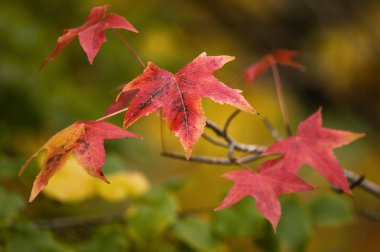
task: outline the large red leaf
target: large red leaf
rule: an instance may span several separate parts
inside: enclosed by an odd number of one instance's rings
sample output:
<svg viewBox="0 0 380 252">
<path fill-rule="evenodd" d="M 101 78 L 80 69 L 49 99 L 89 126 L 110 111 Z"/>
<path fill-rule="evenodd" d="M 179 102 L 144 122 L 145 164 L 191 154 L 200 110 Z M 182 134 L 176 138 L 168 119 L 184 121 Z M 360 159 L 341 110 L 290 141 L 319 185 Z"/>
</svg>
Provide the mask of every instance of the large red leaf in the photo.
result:
<svg viewBox="0 0 380 252">
<path fill-rule="evenodd" d="M 221 204 L 214 210 L 220 210 L 228 207 L 236 203 L 246 196 L 250 196 L 254 198 L 256 202 L 257 210 L 263 214 L 263 216 L 269 220 L 275 231 L 281 215 L 281 206 L 277 197 L 282 194 L 287 194 L 300 191 L 312 190 L 316 188 L 308 184 L 303 180 L 294 174 L 282 169 L 283 163 L 283 158 L 273 160 L 269 160 L 263 163 L 257 172 L 249 170 L 240 170 L 229 172 L 223 175 L 223 177 L 234 181 L 235 185 L 231 189 Z"/>
<path fill-rule="evenodd" d="M 320 109 L 304 121 L 299 126 L 298 131 L 296 136 L 291 136 L 273 144 L 264 152 L 264 154 L 279 153 L 284 154 L 284 169 L 295 174 L 303 164 L 308 164 L 320 173 L 333 185 L 343 190 L 349 194 L 352 194 L 345 176 L 343 170 L 333 153 L 333 149 L 349 143 L 365 135 L 362 133 L 354 133 L 346 131 L 336 130 L 326 128 L 322 128 L 322 122 L 321 109 Z"/>
<path fill-rule="evenodd" d="M 183 68 L 175 75 L 150 63 L 141 75 L 136 78 L 125 86 L 121 93 L 130 92 L 134 90 L 139 90 L 137 94 L 132 100 L 125 117 L 124 126 L 127 127 L 142 117 L 162 108 L 163 112 L 163 116 L 170 130 L 174 132 L 179 139 L 185 151 L 187 158 L 190 156 L 193 146 L 203 132 L 206 120 L 202 109 L 201 102 L 201 97 L 207 97 L 216 102 L 229 104 L 247 112 L 254 113 L 256 112 L 243 97 L 240 93 L 242 91 L 229 88 L 213 76 L 212 73 L 234 58 L 230 56 L 207 56 L 204 52 Z"/>
<path fill-rule="evenodd" d="M 298 51 L 286 50 L 277 50 L 269 54 L 265 55 L 260 61 L 251 65 L 245 70 L 244 74 L 245 78 L 248 83 L 253 83 L 258 76 L 264 72 L 270 67 L 271 63 L 271 62 L 288 66 L 295 68 L 301 71 L 305 70 L 304 69 L 304 66 L 297 62 L 293 60 L 294 56 L 298 55 Z"/>
<path fill-rule="evenodd" d="M 69 157 L 70 153 L 74 152 L 81 166 L 92 176 L 108 182 L 101 170 L 102 167 L 105 161 L 104 139 L 131 138 L 137 138 L 139 137 L 123 129 L 111 124 L 101 121 L 90 121 L 85 123 L 80 121 L 75 122 L 75 123 L 59 132 L 46 142 L 45 145 L 26 161 L 19 174 L 20 176 L 31 160 L 38 155 L 39 152 L 46 149 L 47 153 L 44 159 L 42 169 L 35 180 L 33 186 L 29 201 L 31 202 L 47 184 L 50 178 L 58 172 L 63 166 Z"/>
<path fill-rule="evenodd" d="M 63 34 L 59 37 L 55 48 L 53 52 L 46 58 L 44 60 L 41 65 L 41 68 L 48 62 L 54 59 L 61 51 L 65 47 L 77 36 L 79 37 L 79 42 L 86 54 L 91 65 L 95 57 L 99 50 L 101 46 L 106 40 L 104 30 L 112 28 L 116 28 L 125 29 L 134 32 L 138 32 L 125 18 L 113 13 L 105 15 L 108 5 L 102 6 L 94 7 L 91 11 L 86 21 L 82 26 L 70 29 L 64 30 Z"/>
</svg>

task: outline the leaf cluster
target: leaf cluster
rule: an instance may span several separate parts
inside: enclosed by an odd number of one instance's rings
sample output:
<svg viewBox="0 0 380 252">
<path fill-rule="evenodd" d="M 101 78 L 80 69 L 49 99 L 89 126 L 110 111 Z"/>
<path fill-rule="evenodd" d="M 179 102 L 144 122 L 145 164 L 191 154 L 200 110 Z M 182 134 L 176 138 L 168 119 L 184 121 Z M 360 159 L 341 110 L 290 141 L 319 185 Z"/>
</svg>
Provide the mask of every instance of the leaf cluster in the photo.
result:
<svg viewBox="0 0 380 252">
<path fill-rule="evenodd" d="M 101 170 L 105 160 L 104 139 L 134 138 L 138 136 L 103 120 L 126 111 L 123 127 L 126 128 L 155 111 L 160 111 L 163 119 L 172 133 L 178 138 L 184 150 L 186 159 L 190 159 L 192 150 L 195 144 L 204 133 L 206 119 L 200 100 L 205 97 L 222 104 L 226 103 L 251 114 L 258 114 L 255 110 L 241 94 L 240 90 L 232 89 L 215 77 L 213 73 L 235 57 L 228 56 L 209 56 L 204 52 L 174 74 L 150 62 L 147 66 L 119 33 L 115 29 L 120 28 L 134 32 L 138 32 L 126 19 L 116 14 L 106 14 L 108 6 L 99 6 L 92 9 L 86 21 L 82 26 L 65 30 L 59 38 L 55 49 L 43 62 L 41 66 L 54 59 L 77 35 L 91 65 L 102 44 L 106 41 L 104 30 L 112 29 L 131 51 L 135 58 L 145 69 L 140 75 L 125 85 L 116 100 L 107 111 L 106 115 L 94 121 L 83 122 L 78 121 L 59 132 L 54 136 L 34 155 L 27 161 L 21 171 L 21 174 L 32 158 L 36 156 L 43 148 L 47 150 L 42 169 L 34 183 L 30 198 L 31 202 L 47 184 L 50 178 L 62 168 L 70 153 L 74 153 L 82 167 L 92 176 L 108 182 Z M 333 153 L 333 149 L 349 143 L 365 135 L 345 131 L 323 128 L 321 109 L 299 124 L 297 135 L 292 136 L 277 67 L 280 63 L 303 71 L 303 66 L 292 59 L 298 52 L 286 50 L 279 50 L 265 56 L 262 60 L 245 69 L 246 80 L 250 82 L 271 66 L 274 76 L 285 127 L 287 128 L 288 136 L 264 148 L 266 150 L 256 153 L 260 157 L 279 153 L 281 157 L 263 162 L 255 172 L 230 156 L 230 162 L 245 169 L 228 172 L 223 176 L 235 182 L 235 184 L 216 211 L 232 206 L 248 195 L 254 198 L 258 209 L 271 223 L 275 231 L 281 215 L 281 206 L 277 198 L 282 194 L 316 189 L 296 175 L 303 164 L 308 164 L 324 176 L 330 184 L 351 195 L 351 191 L 343 170 Z M 205 225 L 202 221 L 194 219 L 186 219 L 174 228 L 175 237 L 187 240 L 187 235 L 195 230 L 205 230 Z M 143 207 L 136 213 L 130 213 L 132 223 L 153 215 Z M 188 240 L 189 245 L 204 243 L 211 246 L 212 242 L 207 241 L 208 234 L 206 230 L 199 241 Z M 161 232 L 165 225 L 161 225 L 147 233 Z M 151 222 L 167 221 L 164 216 L 159 216 Z M 147 216 L 140 217 L 146 210 Z M 231 145 L 233 151 L 235 146 Z"/>
</svg>

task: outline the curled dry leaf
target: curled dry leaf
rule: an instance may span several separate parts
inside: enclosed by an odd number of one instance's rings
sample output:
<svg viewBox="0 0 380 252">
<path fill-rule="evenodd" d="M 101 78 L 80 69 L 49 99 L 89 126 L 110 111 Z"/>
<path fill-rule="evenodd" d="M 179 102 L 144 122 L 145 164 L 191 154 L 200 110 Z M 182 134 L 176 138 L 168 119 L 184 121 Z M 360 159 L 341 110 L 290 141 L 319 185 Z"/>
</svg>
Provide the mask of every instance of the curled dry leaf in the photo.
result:
<svg viewBox="0 0 380 252">
<path fill-rule="evenodd" d="M 105 15 L 108 7 L 106 4 L 105 6 L 94 7 L 91 11 L 85 23 L 81 26 L 75 28 L 69 29 L 64 30 L 63 34 L 58 38 L 56 46 L 53 52 L 46 58 L 44 60 L 41 65 L 42 69 L 46 63 L 54 59 L 61 51 L 65 47 L 78 35 L 80 44 L 87 55 L 90 64 L 92 64 L 95 57 L 99 50 L 101 46 L 106 40 L 104 31 L 107 29 L 117 29 L 115 28 L 125 29 L 134 32 L 138 32 L 125 18 L 113 13 Z"/>
<path fill-rule="evenodd" d="M 246 196 L 250 196 L 254 198 L 256 202 L 257 210 L 267 219 L 271 222 L 274 230 L 276 230 L 281 214 L 281 206 L 277 196 L 283 194 L 287 194 L 302 191 L 312 190 L 316 188 L 310 185 L 294 174 L 283 169 L 283 158 L 279 158 L 274 160 L 269 160 L 261 164 L 257 172 L 249 170 L 238 170 L 230 172 L 224 174 L 223 177 L 234 181 L 235 183 L 221 204 L 214 210 L 220 210 L 228 207 L 236 203 Z"/>
<path fill-rule="evenodd" d="M 44 159 L 42 168 L 34 182 L 29 201 L 31 202 L 47 184 L 50 178 L 58 172 L 69 158 L 70 153 L 74 152 L 81 166 L 92 176 L 100 179 L 108 183 L 108 182 L 101 170 L 105 160 L 104 139 L 133 138 L 139 138 L 138 136 L 112 124 L 101 121 L 90 121 L 85 123 L 80 121 L 78 121 L 59 132 L 46 142 L 34 155 L 29 158 L 21 169 L 18 175 L 21 175 L 31 160 L 38 155 L 39 152 L 46 149 L 47 153 Z"/>
<path fill-rule="evenodd" d="M 169 128 L 179 138 L 188 159 L 193 147 L 203 132 L 206 119 L 201 104 L 201 97 L 207 97 L 216 102 L 229 104 L 247 112 L 256 113 L 256 112 L 243 97 L 240 90 L 230 88 L 214 77 L 212 73 L 234 58 L 230 56 L 208 56 L 204 52 L 174 75 L 150 62 L 143 73 L 127 84 L 121 92 L 116 102 L 126 93 L 130 93 L 138 89 L 138 93 L 134 96 L 126 113 L 123 126 L 127 127 L 142 117 L 148 115 L 152 112 L 162 108 L 163 112 L 163 116 Z M 129 97 L 125 100 L 129 102 Z"/>
</svg>

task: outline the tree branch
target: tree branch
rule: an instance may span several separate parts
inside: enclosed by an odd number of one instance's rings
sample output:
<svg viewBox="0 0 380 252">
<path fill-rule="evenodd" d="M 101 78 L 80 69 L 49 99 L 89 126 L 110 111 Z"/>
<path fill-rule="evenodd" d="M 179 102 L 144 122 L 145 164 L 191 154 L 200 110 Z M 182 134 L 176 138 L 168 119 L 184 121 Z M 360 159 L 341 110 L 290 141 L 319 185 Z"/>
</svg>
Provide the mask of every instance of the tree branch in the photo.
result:
<svg viewBox="0 0 380 252">
<path fill-rule="evenodd" d="M 182 154 L 178 153 L 166 152 L 164 152 L 160 155 L 167 157 L 186 161 L 202 163 L 218 165 L 233 165 L 249 163 L 258 159 L 261 158 L 261 153 L 254 153 L 232 160 L 230 158 L 218 157 L 214 157 L 197 155 L 193 155 L 188 159 L 186 159 L 186 156 Z"/>
<path fill-rule="evenodd" d="M 229 149 L 231 144 L 232 146 L 233 144 L 235 150 L 243 152 L 248 152 L 261 151 L 261 152 L 266 149 L 266 146 L 261 146 L 257 145 L 247 144 L 240 143 L 234 140 L 228 135 L 227 131 L 222 129 L 213 122 L 209 120 L 206 120 L 206 127 L 210 129 L 219 137 L 220 137 L 226 141 L 226 143 L 220 142 L 212 138 L 208 135 L 204 134 L 201 136 L 213 144 Z M 235 112 L 229 117 L 233 119 L 236 116 L 231 116 L 238 113 Z M 228 124 L 227 123 L 224 128 L 225 129 L 227 124 L 228 128 Z"/>
<path fill-rule="evenodd" d="M 360 187 L 364 190 L 370 193 L 378 198 L 380 198 L 380 186 L 371 181 L 364 179 L 364 177 L 357 174 L 351 171 L 345 170 L 344 171 L 347 178 L 350 182 L 360 182 L 354 187 Z"/>
<path fill-rule="evenodd" d="M 163 152 L 162 156 L 186 161 L 202 163 L 218 165 L 237 165 L 249 163 L 262 157 L 261 154 L 266 150 L 267 146 L 252 145 L 239 143 L 232 139 L 227 133 L 228 126 L 238 113 L 236 110 L 227 120 L 228 120 L 225 124 L 224 129 L 222 129 L 212 121 L 208 120 L 206 122 L 206 126 L 210 129 L 219 137 L 220 137 L 226 141 L 226 143 L 217 140 L 206 134 L 201 135 L 212 144 L 228 149 L 227 157 L 221 157 L 201 156 L 193 155 L 188 159 L 182 154 L 177 153 Z M 378 198 L 380 198 L 380 186 L 371 181 L 364 178 L 364 176 L 359 175 L 351 171 L 344 170 L 347 179 L 351 184 L 351 189 L 359 187 Z M 276 140 L 281 140 L 283 137 L 272 125 L 268 119 L 264 119 L 263 121 L 266 127 Z M 232 155 L 234 150 L 245 152 L 248 155 L 241 156 L 237 158 Z M 335 188 L 331 188 L 338 193 L 342 191 Z"/>
<path fill-rule="evenodd" d="M 223 128 L 223 133 L 227 135 L 227 131 L 229 126 L 234 118 L 240 113 L 240 110 L 235 110 L 227 119 Z"/>
</svg>

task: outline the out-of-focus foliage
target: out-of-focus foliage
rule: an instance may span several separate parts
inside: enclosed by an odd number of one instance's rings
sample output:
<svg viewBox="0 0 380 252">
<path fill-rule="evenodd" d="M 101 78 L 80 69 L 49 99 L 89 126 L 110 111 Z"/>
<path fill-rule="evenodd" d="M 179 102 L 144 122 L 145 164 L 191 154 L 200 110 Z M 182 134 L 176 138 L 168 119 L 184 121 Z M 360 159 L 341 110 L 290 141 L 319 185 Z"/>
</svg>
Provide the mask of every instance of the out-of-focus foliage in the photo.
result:
<svg viewBox="0 0 380 252">
<path fill-rule="evenodd" d="M 43 59 L 52 51 L 57 38 L 65 28 L 75 27 L 83 23 L 90 9 L 96 5 L 111 4 L 110 11 L 126 17 L 141 33 L 135 34 L 120 31 L 145 61 L 152 61 L 166 69 L 175 72 L 204 50 L 210 55 L 233 55 L 238 58 L 215 75 L 233 88 L 242 88 L 244 97 L 265 117 L 269 117 L 276 128 L 283 132 L 272 78 L 269 71 L 249 89 L 242 81 L 228 82 L 247 66 L 273 50 L 284 48 L 301 51 L 298 59 L 308 70 L 304 73 L 279 67 L 293 128 L 319 106 L 324 106 L 325 126 L 358 132 L 368 131 L 368 139 L 336 152 L 344 167 L 354 170 L 379 183 L 380 179 L 378 160 L 380 115 L 378 111 L 380 98 L 378 71 L 379 67 L 379 2 L 374 0 L 357 1 L 353 0 L 326 1 L 300 0 L 288 1 L 252 0 L 189 0 L 170 1 L 164 0 L 120 1 L 33 0 L 0 1 L 0 251 L 149 251 L 232 251 L 377 251 L 379 225 L 352 214 L 354 209 L 380 210 L 379 202 L 355 188 L 353 199 L 333 194 L 315 173 L 305 173 L 310 182 L 321 185 L 320 191 L 300 195 L 301 198 L 283 197 L 283 217 L 279 224 L 278 234 L 274 235 L 269 224 L 257 212 L 251 199 L 246 199 L 231 208 L 218 212 L 212 211 L 222 199 L 222 193 L 232 184 L 218 177 L 231 168 L 201 165 L 160 158 L 160 118 L 153 115 L 130 127 L 131 131 L 143 136 L 145 140 L 132 145 L 126 141 L 106 141 L 107 156 L 104 171 L 112 185 L 93 185 L 87 174 L 79 174 L 75 162 L 50 182 L 46 192 L 31 205 L 26 204 L 33 180 L 38 172 L 38 162 L 33 162 L 23 177 L 18 178 L 17 173 L 23 162 L 55 133 L 77 120 L 93 120 L 100 117 L 119 91 L 120 84 L 128 82 L 141 73 L 141 68 L 118 38 L 110 33 L 91 67 L 77 42 L 69 45 L 59 57 L 40 72 L 38 68 Z M 229 134 L 241 142 L 267 144 L 274 141 L 259 119 L 242 113 L 233 121 Z M 223 123 L 233 108 L 203 101 L 206 116 L 219 124 Z M 225 156 L 224 150 L 213 147 L 202 141 L 194 147 L 194 154 Z M 170 150 L 180 150 L 177 140 L 165 130 L 166 144 Z M 121 115 L 109 121 L 121 125 L 123 120 Z M 185 175 L 187 180 L 170 180 Z M 88 180 L 78 179 L 84 175 Z"/>
<path fill-rule="evenodd" d="M 48 185 L 43 191 L 47 196 L 60 202 L 65 203 L 78 202 L 98 196 L 111 202 L 126 200 L 128 198 L 138 197 L 147 191 L 150 186 L 149 182 L 144 175 L 136 171 L 116 171 L 106 177 L 112 182 L 109 184 L 89 176 L 87 172 L 80 165 L 75 157 L 71 155 L 67 162 L 59 173 L 53 177 L 52 181 Z"/>
</svg>

